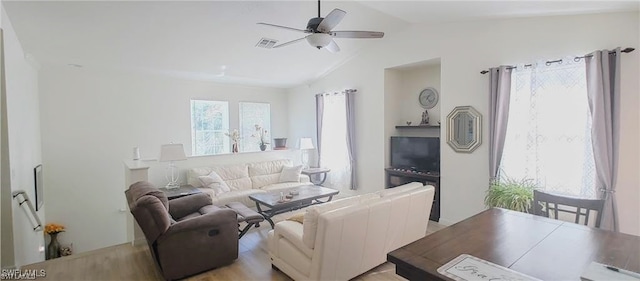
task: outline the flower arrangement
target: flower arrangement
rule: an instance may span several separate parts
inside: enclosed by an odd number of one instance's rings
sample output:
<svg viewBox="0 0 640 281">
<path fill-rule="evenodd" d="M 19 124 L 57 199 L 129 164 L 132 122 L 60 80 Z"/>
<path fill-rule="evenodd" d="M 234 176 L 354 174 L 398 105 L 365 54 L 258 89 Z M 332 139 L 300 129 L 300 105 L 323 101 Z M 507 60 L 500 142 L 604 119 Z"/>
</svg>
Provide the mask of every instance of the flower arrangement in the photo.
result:
<svg viewBox="0 0 640 281">
<path fill-rule="evenodd" d="M 229 137 L 232 141 L 232 142 L 236 143 L 241 139 L 239 131 L 236 129 L 235 129 L 229 133 L 225 133 L 225 135 Z"/>
<path fill-rule="evenodd" d="M 255 127 L 255 129 L 257 133 L 252 135 L 252 137 L 260 138 L 259 139 L 259 143 L 260 145 L 264 145 L 269 144 L 268 139 L 268 134 L 267 130 L 261 127 L 260 125 L 256 124 Z"/>
<path fill-rule="evenodd" d="M 48 235 L 57 234 L 65 231 L 65 227 L 62 225 L 60 224 L 50 223 L 45 225 L 45 233 L 50 234 Z"/>
<path fill-rule="evenodd" d="M 233 153 L 237 153 L 238 151 L 238 143 L 241 137 L 239 131 L 236 129 L 233 130 L 233 131 L 229 133 L 225 133 L 225 135 L 229 137 L 232 141 L 232 151 Z"/>
</svg>

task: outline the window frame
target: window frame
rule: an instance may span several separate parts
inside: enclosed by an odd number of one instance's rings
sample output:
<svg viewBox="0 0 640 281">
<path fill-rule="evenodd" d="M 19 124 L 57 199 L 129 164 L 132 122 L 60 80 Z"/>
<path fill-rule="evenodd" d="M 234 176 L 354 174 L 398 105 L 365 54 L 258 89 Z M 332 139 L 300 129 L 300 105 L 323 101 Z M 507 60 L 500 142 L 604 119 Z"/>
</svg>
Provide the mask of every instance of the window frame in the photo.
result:
<svg viewBox="0 0 640 281">
<path fill-rule="evenodd" d="M 261 122 L 262 128 L 267 130 L 267 142 L 271 143 L 272 132 L 271 129 L 271 103 L 267 102 L 246 101 L 238 103 L 239 129 L 242 137 L 240 141 L 240 152 L 253 152 L 260 151 L 259 144 L 259 140 L 251 136 L 256 133 L 255 128 L 256 122 L 254 122 L 250 125 L 244 124 L 243 105 L 250 104 L 257 104 L 266 105 L 268 116 L 267 115 L 268 120 L 265 122 L 263 119 Z M 246 128 L 245 129 L 245 125 L 250 127 Z M 253 145 L 249 145 L 250 142 Z"/>
<path fill-rule="evenodd" d="M 229 132 L 230 122 L 230 110 L 229 101 L 205 99 L 190 99 L 191 134 L 192 156 L 204 156 L 225 154 L 229 153 L 231 147 L 229 138 L 223 134 Z M 195 108 L 195 104 L 199 102 L 217 104 L 223 107 L 221 119 L 221 123 L 222 128 L 218 129 L 202 130 L 196 130 L 196 119 L 194 114 Z M 200 153 L 201 149 L 199 151 L 198 140 L 198 132 L 205 132 L 212 133 L 215 142 L 215 135 L 219 135 L 222 140 L 219 150 L 217 153 L 215 147 L 218 145 L 214 144 L 211 153 Z"/>
</svg>

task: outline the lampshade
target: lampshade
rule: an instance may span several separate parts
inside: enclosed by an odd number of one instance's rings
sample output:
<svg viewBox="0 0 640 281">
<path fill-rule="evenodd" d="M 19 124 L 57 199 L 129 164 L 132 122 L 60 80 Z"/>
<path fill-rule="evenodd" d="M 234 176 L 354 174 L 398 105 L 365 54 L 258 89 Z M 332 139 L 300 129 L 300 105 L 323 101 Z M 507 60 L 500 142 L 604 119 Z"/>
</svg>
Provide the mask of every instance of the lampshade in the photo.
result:
<svg viewBox="0 0 640 281">
<path fill-rule="evenodd" d="M 311 138 L 300 138 L 299 141 L 299 149 L 301 150 L 314 149 L 313 143 Z"/>
<path fill-rule="evenodd" d="M 158 160 L 162 162 L 173 161 L 182 160 L 186 160 L 186 157 L 184 151 L 183 144 L 165 144 L 161 146 L 160 159 Z"/>
<path fill-rule="evenodd" d="M 331 35 L 323 33 L 315 33 L 306 37 L 306 39 L 311 46 L 318 48 L 327 47 L 325 46 L 329 45 L 332 40 L 332 39 Z"/>
</svg>

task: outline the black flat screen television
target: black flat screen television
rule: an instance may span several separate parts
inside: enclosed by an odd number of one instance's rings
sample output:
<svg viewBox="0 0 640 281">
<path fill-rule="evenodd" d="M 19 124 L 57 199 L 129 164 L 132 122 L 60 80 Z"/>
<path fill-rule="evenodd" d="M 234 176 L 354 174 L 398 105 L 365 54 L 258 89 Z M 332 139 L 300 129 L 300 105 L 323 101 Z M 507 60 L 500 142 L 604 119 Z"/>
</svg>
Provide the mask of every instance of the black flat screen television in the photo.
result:
<svg viewBox="0 0 640 281">
<path fill-rule="evenodd" d="M 440 139 L 437 137 L 407 137 L 391 136 L 391 167 L 393 168 L 408 169 L 423 172 L 440 172 Z"/>
</svg>

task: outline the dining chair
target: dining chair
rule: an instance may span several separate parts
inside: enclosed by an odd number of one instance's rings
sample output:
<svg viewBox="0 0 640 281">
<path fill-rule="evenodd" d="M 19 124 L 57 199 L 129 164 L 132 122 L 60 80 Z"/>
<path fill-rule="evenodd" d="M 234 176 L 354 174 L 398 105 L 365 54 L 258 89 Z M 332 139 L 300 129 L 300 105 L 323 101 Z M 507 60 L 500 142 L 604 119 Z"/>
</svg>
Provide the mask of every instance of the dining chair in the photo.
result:
<svg viewBox="0 0 640 281">
<path fill-rule="evenodd" d="M 595 227 L 599 228 L 601 223 L 603 208 L 604 210 L 604 200 L 598 199 L 591 199 L 563 196 L 544 192 L 538 190 L 534 190 L 534 214 L 536 215 L 548 217 L 555 219 L 559 219 L 559 212 L 567 213 L 575 215 L 575 223 L 580 224 L 580 218 L 584 216 L 583 224 L 588 226 L 591 211 L 598 213 L 595 216 Z M 550 217 L 551 212 L 553 212 L 553 217 Z"/>
</svg>

